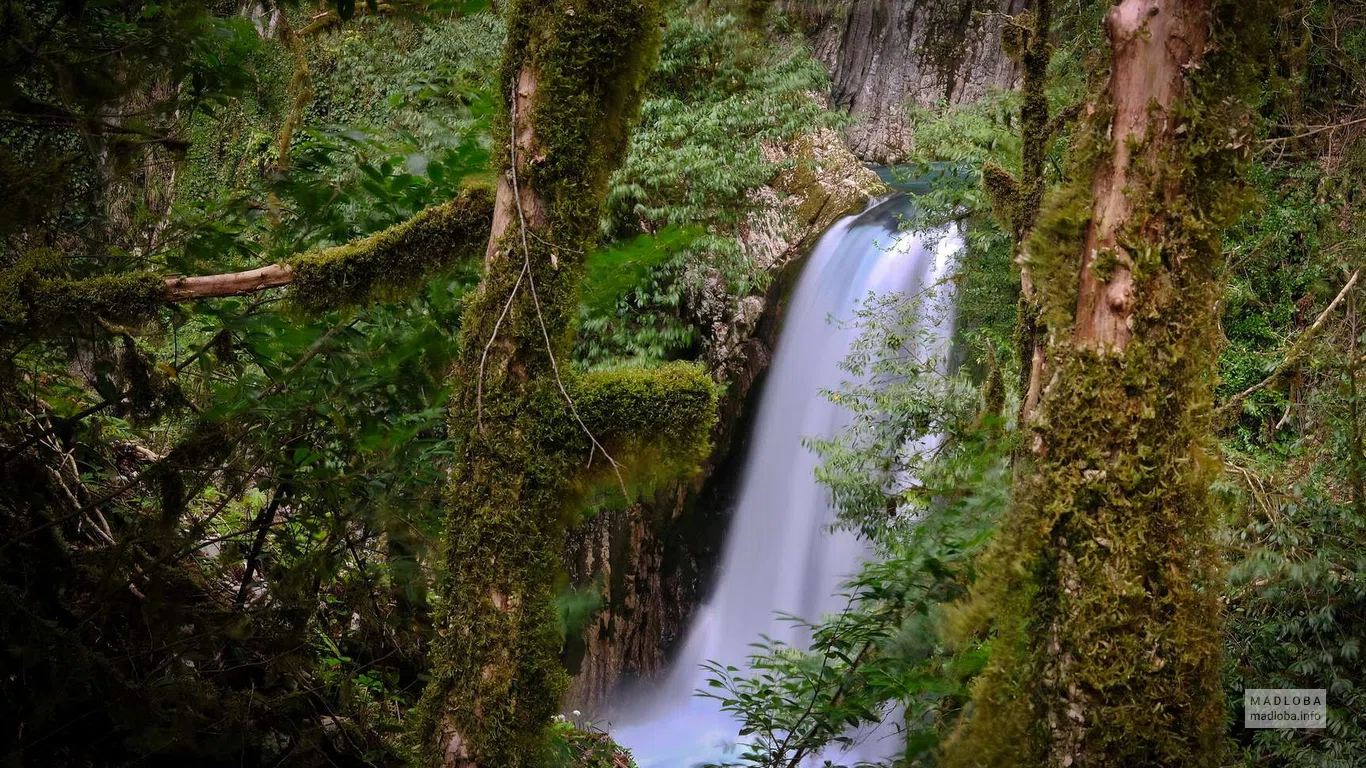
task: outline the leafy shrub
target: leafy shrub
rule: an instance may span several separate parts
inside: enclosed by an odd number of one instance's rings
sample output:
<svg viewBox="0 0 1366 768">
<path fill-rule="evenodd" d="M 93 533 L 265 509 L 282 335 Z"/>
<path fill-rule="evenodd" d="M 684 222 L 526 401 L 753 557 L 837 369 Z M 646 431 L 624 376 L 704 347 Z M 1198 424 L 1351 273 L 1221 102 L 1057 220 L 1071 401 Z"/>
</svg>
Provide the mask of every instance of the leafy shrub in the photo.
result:
<svg viewBox="0 0 1366 768">
<path fill-rule="evenodd" d="M 631 285 L 614 280 L 619 295 L 611 303 L 599 288 L 582 316 L 576 358 L 585 366 L 603 365 L 615 358 L 661 360 L 687 354 L 698 338 L 698 328 L 686 319 L 689 307 L 713 275 L 720 274 L 729 296 L 742 296 L 763 286 L 766 277 L 741 253 L 734 235 L 755 206 L 754 192 L 772 180 L 780 165 L 765 155 L 764 143 L 785 141 L 833 121 L 816 94 L 824 90 L 827 74 L 802 43 L 791 41 L 776 45 L 758 38 L 733 16 L 672 15 L 626 163 L 612 175 L 602 227 L 610 243 L 634 242 L 637 264 L 644 258 L 654 264 Z M 692 232 L 688 239 L 662 234 L 655 245 L 635 237 L 671 231 Z"/>
<path fill-rule="evenodd" d="M 837 438 L 812 442 L 824 461 L 817 475 L 831 490 L 843 525 L 860 531 L 876 544 L 884 559 L 867 565 L 847 584 L 847 609 L 807 626 L 813 639 L 805 650 L 766 639 L 757 642 L 747 670 L 710 665 L 710 695 L 741 720 L 746 743 L 740 765 L 792 765 L 859 738 L 860 731 L 887 721 L 905 735 L 909 765 L 932 764 L 938 742 L 950 731 L 968 697 L 968 682 L 986 665 L 987 645 L 976 637 L 957 637 L 947 605 L 966 596 L 975 576 L 974 563 L 1008 498 L 1008 441 L 999 411 L 1005 404 L 988 396 L 989 408 L 979 404 L 976 388 L 963 375 L 944 375 L 945 359 L 935 356 L 920 323 L 933 306 L 926 296 L 870 297 L 855 313 L 861 334 L 844 365 L 852 382 L 826 396 L 852 410 L 852 426 Z"/>
</svg>

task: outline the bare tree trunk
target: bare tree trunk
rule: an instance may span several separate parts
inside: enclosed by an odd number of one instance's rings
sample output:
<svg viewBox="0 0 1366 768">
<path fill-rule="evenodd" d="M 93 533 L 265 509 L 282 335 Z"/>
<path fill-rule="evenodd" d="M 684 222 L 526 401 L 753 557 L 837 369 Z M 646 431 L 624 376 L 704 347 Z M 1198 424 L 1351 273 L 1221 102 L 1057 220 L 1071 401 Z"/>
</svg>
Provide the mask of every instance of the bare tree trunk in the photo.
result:
<svg viewBox="0 0 1366 768">
<path fill-rule="evenodd" d="M 1104 83 L 1086 109 L 1065 185 L 1043 210 L 1025 244 L 1023 263 L 1037 296 L 1043 346 L 1036 346 L 1037 374 L 1026 393 L 1038 411 L 1021 427 L 1029 433 L 1029 471 L 1018 475 L 1014 501 L 988 560 L 983 586 L 998 618 L 991 663 L 974 694 L 974 711 L 948 747 L 948 765 L 1055 766 L 1198 766 L 1219 764 L 1223 730 L 1215 513 L 1208 499 L 1208 483 L 1218 464 L 1209 427 L 1223 262 L 1218 234 L 1242 209 L 1241 169 L 1250 155 L 1248 105 L 1257 82 L 1255 48 L 1272 18 L 1262 4 L 1201 0 L 1120 0 L 1105 20 L 1113 57 Z"/>
</svg>

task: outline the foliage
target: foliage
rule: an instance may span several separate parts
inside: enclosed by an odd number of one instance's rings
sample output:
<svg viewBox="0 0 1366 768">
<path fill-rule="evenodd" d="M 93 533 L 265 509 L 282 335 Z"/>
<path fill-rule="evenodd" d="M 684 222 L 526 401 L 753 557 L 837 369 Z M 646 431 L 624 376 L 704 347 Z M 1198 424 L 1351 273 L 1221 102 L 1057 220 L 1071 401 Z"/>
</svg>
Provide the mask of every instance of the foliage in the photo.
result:
<svg viewBox="0 0 1366 768">
<path fill-rule="evenodd" d="M 809 93 L 824 88 L 825 73 L 803 46 L 790 43 L 766 52 L 731 16 L 707 17 L 682 16 L 669 23 L 658 69 L 649 86 L 651 96 L 642 107 L 641 129 L 635 134 L 627 163 L 615 174 L 607 201 L 605 228 L 609 235 L 670 224 L 732 224 L 748 210 L 749 192 L 770 181 L 776 169 L 764 156 L 762 143 L 788 139 L 822 122 L 822 106 Z"/>
<path fill-rule="evenodd" d="M 1360 363 L 1359 286 L 1330 317 L 1308 353 L 1243 401 L 1226 434 L 1229 470 L 1221 490 L 1228 505 L 1228 545 L 1232 567 L 1226 593 L 1230 611 L 1225 682 L 1241 761 L 1247 765 L 1349 765 L 1358 760 L 1364 745 L 1359 646 L 1364 631 L 1360 541 L 1364 519 Z M 1282 42 L 1263 108 L 1268 125 L 1254 178 L 1261 200 L 1261 216 L 1248 216 L 1231 232 L 1229 296 L 1222 323 L 1228 340 L 1221 359 L 1226 397 L 1259 383 L 1276 369 L 1287 351 L 1361 263 L 1366 224 L 1359 205 L 1363 162 L 1360 133 L 1350 124 L 1366 84 L 1359 57 L 1363 43 L 1363 21 L 1332 4 L 1305 0 L 1290 7 L 1282 18 Z M 1238 729 L 1244 688 L 1290 686 L 1328 689 L 1329 726 L 1321 731 L 1249 731 Z M 1304 122 L 1329 126 L 1323 130 L 1301 128 Z"/>
<path fill-rule="evenodd" d="M 1235 531 L 1235 564 L 1230 573 L 1227 677 L 1232 722 L 1241 723 L 1242 693 L 1245 688 L 1323 688 L 1328 690 L 1329 718 L 1325 731 L 1235 730 L 1246 765 L 1273 764 L 1291 766 L 1349 765 L 1366 750 L 1366 696 L 1363 692 L 1361 645 L 1366 623 L 1366 563 L 1358 543 L 1366 532 L 1366 518 L 1359 507 L 1328 490 L 1340 480 L 1341 466 L 1313 469 L 1286 493 L 1270 490 L 1285 480 L 1248 477 L 1248 484 L 1233 487 L 1246 521 Z"/>
<path fill-rule="evenodd" d="M 316 125 L 335 125 L 370 133 L 413 137 L 413 145 L 420 151 L 456 143 L 492 115 L 495 67 L 506 32 L 500 13 L 463 14 L 457 22 L 437 21 L 448 9 L 416 7 L 436 16 L 432 19 L 370 16 L 309 39 L 313 95 L 305 122 Z"/>
<path fill-rule="evenodd" d="M 1342 273 L 1336 260 L 1324 255 L 1325 246 L 1336 236 L 1329 228 L 1338 207 L 1329 202 L 1328 178 L 1319 167 L 1304 165 L 1276 168 L 1259 164 L 1252 176 L 1262 202 L 1257 215 L 1249 216 L 1230 233 L 1228 278 L 1229 288 L 1222 323 L 1228 342 L 1221 352 L 1221 391 L 1227 398 L 1255 384 L 1270 373 L 1285 354 L 1284 338 L 1313 320 L 1307 308 L 1325 302 L 1340 288 L 1330 282 Z M 1246 398 L 1229 437 L 1229 447 L 1241 453 L 1271 451 L 1285 457 L 1294 436 L 1274 428 L 1299 393 L 1293 379 L 1290 387 L 1267 387 Z"/>
<path fill-rule="evenodd" d="M 964 375 L 949 374 L 946 341 L 934 332 L 952 296 L 944 286 L 931 286 L 914 295 L 867 295 L 850 320 L 861 331 L 841 366 L 849 377 L 838 391 L 824 394 L 850 412 L 852 423 L 845 433 L 830 439 L 810 439 L 809 446 L 824 459 L 816 477 L 830 489 L 841 523 L 874 540 L 898 524 L 916 525 L 916 511 L 928 507 L 933 499 L 956 492 L 957 482 L 944 487 L 926 484 L 929 477 L 948 479 L 943 473 L 958 457 L 947 455 L 959 447 L 952 441 L 940 444 L 939 436 L 970 433 L 978 408 L 976 389 Z"/>
<path fill-rule="evenodd" d="M 635 768 L 635 763 L 624 749 L 613 742 L 609 735 L 593 728 L 592 722 L 581 725 L 558 715 L 552 725 L 547 764 L 552 768 Z"/>
<path fill-rule="evenodd" d="M 584 312 L 590 316 L 607 313 L 617 309 L 622 298 L 640 285 L 648 273 L 682 249 L 687 247 L 700 236 L 699 228 L 670 226 L 653 235 L 644 235 L 597 249 L 588 257 L 581 301 Z"/>
<path fill-rule="evenodd" d="M 979 640 L 956 638 L 946 606 L 967 595 L 975 576 L 974 562 L 1006 501 L 1008 447 L 998 399 L 988 408 L 978 402 L 977 389 L 961 374 L 949 374 L 928 325 L 933 302 L 926 296 L 869 296 L 855 313 L 860 335 L 844 365 L 852 380 L 827 396 L 853 411 L 851 428 L 834 440 L 814 443 L 824 462 L 817 473 L 832 489 L 842 524 L 861 530 L 875 542 L 883 559 L 865 566 L 847 587 L 847 609 L 810 626 L 810 648 L 801 649 L 763 638 L 745 670 L 710 664 L 710 689 L 702 691 L 740 719 L 745 742 L 741 765 L 787 766 L 815 756 L 839 762 L 838 750 L 864 739 L 894 739 L 900 730 L 910 765 L 933 764 L 937 743 L 953 725 L 968 696 L 967 684 L 985 663 L 986 647 Z"/>
<path fill-rule="evenodd" d="M 304 315 L 268 296 L 162 308 L 122 298 L 63 308 L 41 335 L 5 331 L 0 411 L 6 549 L 3 568 L 4 708 L 25 761 L 113 764 L 152 759 L 211 764 L 327 764 L 346 758 L 392 764 L 393 733 L 416 694 L 428 637 L 426 553 L 438 530 L 434 513 L 449 456 L 444 407 L 465 293 L 479 277 L 467 262 L 427 279 L 389 303 Z M 21 264 L 4 263 L 6 320 L 16 320 L 10 286 L 27 296 L 34 277 L 92 278 L 113 288 L 145 275 L 210 273 L 287 260 L 302 251 L 337 246 L 407 221 L 419 212 L 456 197 L 467 179 L 486 168 L 488 100 L 470 92 L 410 94 L 384 103 L 392 109 L 432 110 L 451 120 L 436 133 L 315 126 L 296 132 L 291 165 L 281 169 L 236 136 L 233 115 L 252 114 L 268 135 L 272 111 L 286 107 L 268 96 L 275 50 L 243 19 L 208 26 L 246 36 L 253 87 L 194 112 L 191 90 L 177 94 L 192 136 L 222 142 L 187 160 L 177 209 L 131 222 L 143 250 L 114 247 L 113 236 L 96 225 L 80 233 L 97 245 L 83 253 L 58 222 L 40 221 L 44 233 L 81 257 L 30 249 Z M 466 22 L 454 18 L 430 33 L 448 55 L 477 68 L 478 55 L 458 56 L 450 41 L 480 39 L 450 32 Z M 214 163 L 242 171 L 221 176 L 202 172 Z M 486 21 L 468 20 L 474 29 L 498 30 Z M 137 324 L 117 325 L 128 313 L 142 316 Z"/>
<path fill-rule="evenodd" d="M 0 54 L 0 138 L 0 176 L 11 196 L 0 216 L 0 236 L 22 238 L 30 245 L 53 245 L 53 234 L 80 240 L 93 234 L 87 227 L 110 213 L 139 216 L 115 209 L 135 203 L 106 188 L 109 179 L 127 172 L 149 153 L 163 157 L 185 149 L 185 140 L 178 132 L 190 114 L 211 113 L 250 83 L 248 60 L 260 47 L 247 20 L 216 18 L 210 4 L 193 0 L 152 3 L 141 0 L 120 0 L 92 5 L 37 1 L 8 3 L 0 13 L 0 28 L 5 32 Z"/>
<path fill-rule="evenodd" d="M 772 180 L 781 167 L 766 155 L 764 143 L 782 143 L 832 120 L 813 93 L 824 90 L 825 71 L 800 42 L 789 40 L 770 43 L 731 15 L 688 11 L 670 16 L 660 54 L 625 163 L 611 177 L 602 227 L 607 238 L 627 243 L 639 233 L 659 234 L 679 227 L 691 237 L 664 236 L 650 269 L 612 305 L 596 301 L 582 314 L 576 357 L 590 367 L 616 358 L 671 359 L 686 353 L 698 340 L 697 327 L 690 321 L 709 278 L 718 273 L 729 295 L 742 296 L 762 288 L 766 275 L 741 252 L 734 235 L 755 206 L 754 192 Z"/>
</svg>

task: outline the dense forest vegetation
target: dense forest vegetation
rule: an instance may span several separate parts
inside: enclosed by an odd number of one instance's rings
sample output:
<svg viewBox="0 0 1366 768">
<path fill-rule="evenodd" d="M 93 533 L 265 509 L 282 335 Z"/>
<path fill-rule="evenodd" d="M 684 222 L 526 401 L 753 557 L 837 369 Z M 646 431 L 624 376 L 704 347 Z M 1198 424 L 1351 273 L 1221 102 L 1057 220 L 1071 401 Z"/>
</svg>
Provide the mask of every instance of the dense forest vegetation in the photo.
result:
<svg viewBox="0 0 1366 768">
<path fill-rule="evenodd" d="M 730 766 L 1352 766 L 1366 763 L 1366 352 L 1366 4 L 1360 0 L 373 0 L 316 4 L 262 0 L 13 0 L 0 8 L 0 238 L 0 766 L 363 766 L 684 768 L 713 758 L 657 762 L 613 727 L 627 692 L 659 690 L 715 587 L 734 500 L 765 375 L 809 254 L 873 203 L 903 194 L 914 199 L 893 237 L 961 239 L 947 274 L 911 290 L 857 296 L 834 322 L 852 331 L 840 386 L 817 392 L 846 414 L 835 434 L 804 434 L 836 529 L 860 540 L 867 561 L 846 576 L 833 613 L 793 616 L 798 640 L 756 634 L 746 666 L 711 660 L 698 695 L 735 720 Z M 1247 689 L 1325 689 L 1327 721 L 1316 728 L 1246 728 Z M 850 750 L 877 732 L 880 755 Z"/>
</svg>

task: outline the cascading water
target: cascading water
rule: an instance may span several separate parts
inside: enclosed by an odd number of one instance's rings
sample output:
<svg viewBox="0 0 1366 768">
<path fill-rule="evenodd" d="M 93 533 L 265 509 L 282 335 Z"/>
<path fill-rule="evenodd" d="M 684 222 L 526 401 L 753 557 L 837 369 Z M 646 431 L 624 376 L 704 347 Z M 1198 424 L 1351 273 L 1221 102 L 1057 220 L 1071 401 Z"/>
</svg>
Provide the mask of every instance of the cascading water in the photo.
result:
<svg viewBox="0 0 1366 768">
<path fill-rule="evenodd" d="M 661 683 L 620 700 L 612 713 L 614 739 L 631 750 L 640 768 L 680 768 L 724 760 L 736 754 L 738 723 L 713 700 L 692 695 L 707 682 L 700 665 L 709 660 L 744 669 L 753 644 L 763 635 L 803 648 L 809 637 L 781 614 L 813 619 L 844 608 L 839 586 L 856 571 L 868 551 L 853 533 L 828 530 L 835 517 L 828 493 L 813 476 L 819 459 L 803 446 L 803 438 L 834 435 L 848 423 L 847 413 L 820 393 L 838 387 L 847 375 L 840 369 L 858 330 L 830 320 L 848 319 L 858 302 L 872 293 L 915 292 L 946 275 L 952 255 L 962 244 L 955 231 L 928 236 L 899 230 L 912 202 L 900 194 L 831 227 L 814 249 L 795 289 L 762 395 L 714 595 L 699 611 L 670 674 Z M 852 754 L 839 756 L 838 763 L 892 756 L 901 748 L 895 734 L 869 733 Z"/>
</svg>

